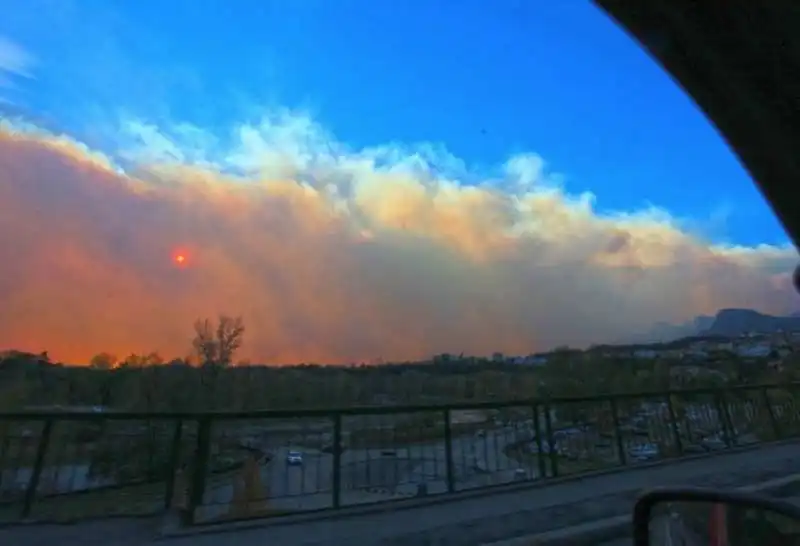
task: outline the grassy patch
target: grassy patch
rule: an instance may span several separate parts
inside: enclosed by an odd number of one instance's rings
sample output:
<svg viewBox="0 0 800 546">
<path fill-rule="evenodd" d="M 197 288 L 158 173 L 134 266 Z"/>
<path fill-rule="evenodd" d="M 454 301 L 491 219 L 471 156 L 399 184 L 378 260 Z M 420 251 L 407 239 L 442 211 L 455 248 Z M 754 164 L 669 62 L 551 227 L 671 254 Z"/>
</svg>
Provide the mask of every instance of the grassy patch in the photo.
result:
<svg viewBox="0 0 800 546">
<path fill-rule="evenodd" d="M 153 514 L 163 507 L 164 493 L 164 484 L 144 484 L 102 489 L 77 493 L 35 498 L 31 515 L 33 519 L 54 522 L 67 522 L 90 517 L 113 516 L 125 515 L 132 516 Z M 14 521 L 19 520 L 22 508 L 22 501 L 0 505 L 0 521 Z"/>
<path fill-rule="evenodd" d="M 161 480 L 142 483 L 130 483 L 52 495 L 37 496 L 33 503 L 31 515 L 33 519 L 52 522 L 68 522 L 86 518 L 110 516 L 142 516 L 155 514 L 164 509 L 166 490 L 166 481 Z M 13 501 L 0 503 L 0 522 L 19 521 L 22 509 L 22 497 L 24 493 L 20 493 Z M 205 484 L 206 490 L 229 483 L 241 468 L 241 464 L 236 464 L 233 468 L 207 475 Z"/>
<path fill-rule="evenodd" d="M 79 443 L 58 437 L 54 437 L 49 444 L 45 457 L 45 466 L 57 465 L 90 464 L 96 446 L 92 443 Z M 6 440 L 5 444 L 0 446 L 0 469 L 7 470 L 13 470 L 23 468 L 29 468 L 34 466 L 39 446 L 38 438 L 13 438 Z"/>
<path fill-rule="evenodd" d="M 532 452 L 525 448 L 525 443 L 518 443 L 505 446 L 504 451 L 506 456 L 528 467 L 534 468 L 538 468 L 540 456 L 545 462 L 545 468 L 551 468 L 553 457 L 555 457 L 558 468 L 559 475 L 568 475 L 594 471 L 613 467 L 619 464 L 615 461 L 610 461 L 606 459 L 597 457 L 585 458 L 579 459 L 567 457 L 561 454 L 553 455 L 546 453 L 539 454 Z"/>
</svg>

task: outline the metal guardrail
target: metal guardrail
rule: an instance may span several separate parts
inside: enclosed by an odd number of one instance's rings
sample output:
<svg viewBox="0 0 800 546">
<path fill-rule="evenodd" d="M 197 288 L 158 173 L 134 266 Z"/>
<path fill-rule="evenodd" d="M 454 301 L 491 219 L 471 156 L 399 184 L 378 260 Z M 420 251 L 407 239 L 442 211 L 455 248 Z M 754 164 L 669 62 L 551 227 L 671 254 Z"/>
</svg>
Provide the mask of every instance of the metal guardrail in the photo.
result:
<svg viewBox="0 0 800 546">
<path fill-rule="evenodd" d="M 124 413 L 110 412 L 0 413 L 0 522 L 35 521 L 63 521 L 113 515 L 151 515 L 171 509 L 180 510 L 185 524 L 281 515 L 488 487 L 516 481 L 539 480 L 709 451 L 721 451 L 735 446 L 800 436 L 800 385 L 790 384 L 624 394 L 592 397 L 538 399 L 508 402 L 399 407 L 372 407 L 328 410 L 191 413 Z"/>
</svg>

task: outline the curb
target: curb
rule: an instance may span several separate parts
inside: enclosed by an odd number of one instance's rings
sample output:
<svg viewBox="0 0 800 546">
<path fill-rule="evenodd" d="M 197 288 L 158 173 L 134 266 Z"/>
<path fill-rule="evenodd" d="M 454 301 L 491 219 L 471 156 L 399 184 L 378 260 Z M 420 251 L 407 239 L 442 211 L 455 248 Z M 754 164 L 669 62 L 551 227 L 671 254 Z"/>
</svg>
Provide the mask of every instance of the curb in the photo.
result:
<svg viewBox="0 0 800 546">
<path fill-rule="evenodd" d="M 528 535 L 484 544 L 481 546 L 594 546 L 598 544 L 627 536 L 631 528 L 631 517 L 628 513 L 623 515 L 542 533 Z M 780 498 L 800 493 L 800 473 L 755 484 L 736 488 L 737 491 L 757 493 Z"/>
</svg>

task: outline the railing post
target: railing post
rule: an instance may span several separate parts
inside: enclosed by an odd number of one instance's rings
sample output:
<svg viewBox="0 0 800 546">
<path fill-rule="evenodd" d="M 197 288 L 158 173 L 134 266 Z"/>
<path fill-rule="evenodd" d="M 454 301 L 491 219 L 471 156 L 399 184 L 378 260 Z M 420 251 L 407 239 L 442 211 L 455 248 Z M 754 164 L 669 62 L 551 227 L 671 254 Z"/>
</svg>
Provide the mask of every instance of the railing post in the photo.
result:
<svg viewBox="0 0 800 546">
<path fill-rule="evenodd" d="M 694 445 L 694 434 L 692 420 L 691 416 L 687 416 L 684 410 L 684 418 L 682 422 L 686 432 L 686 438 L 690 445 Z M 696 405 L 690 404 L 693 409 L 693 414 L 691 415 L 696 415 Z"/>
<path fill-rule="evenodd" d="M 341 457 L 343 449 L 342 434 L 342 414 L 337 412 L 333 416 L 333 430 L 332 481 L 332 505 L 334 509 L 340 508 L 341 504 Z"/>
<path fill-rule="evenodd" d="M 761 390 L 762 398 L 772 426 L 775 439 L 780 439 L 782 436 L 781 432 L 781 428 L 779 424 L 773 408 L 771 400 L 769 396 L 768 387 L 763 387 Z"/>
<path fill-rule="evenodd" d="M 532 404 L 533 425 L 535 438 L 534 438 L 537 448 L 537 459 L 539 478 L 543 479 L 547 477 L 547 470 L 543 452 L 543 447 L 541 435 L 541 425 L 539 417 L 539 403 Z"/>
<path fill-rule="evenodd" d="M 677 420 L 673 402 L 672 395 L 668 393 L 666 399 L 674 443 L 677 453 L 677 457 L 683 454 L 683 450 L 680 432 L 680 428 Z"/>
<path fill-rule="evenodd" d="M 790 397 L 790 407 L 792 414 L 796 417 L 800 416 L 800 410 L 797 399 L 800 383 L 796 382 L 792 382 L 786 389 Z M 786 423 L 782 423 L 782 432 L 785 437 L 796 437 L 798 433 L 797 422 L 795 418 Z M 786 426 L 788 424 L 788 432 Z M 783 414 L 786 414 L 785 409 Z"/>
<path fill-rule="evenodd" d="M 23 520 L 29 517 L 39 484 L 46 454 L 50 442 L 54 421 L 52 418 L 48 418 L 44 423 L 37 449 L 36 458 L 29 482 L 26 489 L 21 516 Z"/>
<path fill-rule="evenodd" d="M 551 409 L 549 403 L 544 404 L 545 420 L 545 426 L 548 444 L 548 450 L 551 466 L 552 477 L 556 477 L 559 475 L 558 462 L 558 455 L 555 443 L 552 427 Z"/>
<path fill-rule="evenodd" d="M 729 409 L 727 406 L 727 400 L 724 395 L 724 391 L 720 390 L 716 392 L 714 397 L 718 420 L 721 426 L 724 442 L 728 448 L 732 447 L 735 443 L 734 434 L 731 428 L 729 414 Z"/>
<path fill-rule="evenodd" d="M 455 492 L 455 483 L 453 459 L 452 432 L 451 423 L 451 413 L 450 409 L 445 409 L 443 413 L 444 419 L 444 437 L 445 447 L 446 469 L 447 491 L 451 493 Z"/>
<path fill-rule="evenodd" d="M 168 473 L 166 477 L 164 506 L 165 510 L 169 510 L 172 506 L 177 468 L 180 463 L 183 422 L 180 418 L 176 423 L 174 428 L 170 451 L 170 455 L 168 467 Z"/>
<path fill-rule="evenodd" d="M 196 509 L 202 504 L 203 500 L 208 465 L 210 452 L 211 432 L 212 419 L 206 415 L 198 419 L 198 423 L 197 440 L 193 463 L 189 503 L 184 518 L 184 525 L 190 525 L 194 522 Z"/>
<path fill-rule="evenodd" d="M 614 429 L 614 433 L 617 445 L 618 455 L 620 464 L 624 467 L 627 463 L 627 455 L 624 447 L 624 443 L 620 427 L 618 406 L 615 397 L 610 397 L 610 404 Z"/>
</svg>

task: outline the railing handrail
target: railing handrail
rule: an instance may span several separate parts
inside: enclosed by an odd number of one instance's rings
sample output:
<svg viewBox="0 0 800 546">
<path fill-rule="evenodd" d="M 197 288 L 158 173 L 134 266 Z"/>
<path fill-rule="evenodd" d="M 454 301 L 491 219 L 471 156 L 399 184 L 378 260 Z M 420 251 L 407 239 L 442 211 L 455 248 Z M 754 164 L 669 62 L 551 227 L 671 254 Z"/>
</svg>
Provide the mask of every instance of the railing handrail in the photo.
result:
<svg viewBox="0 0 800 546">
<path fill-rule="evenodd" d="M 685 389 L 675 389 L 608 393 L 597 395 L 547 397 L 543 396 L 521 399 L 508 399 L 499 401 L 464 402 L 406 405 L 372 405 L 309 409 L 291 409 L 192 411 L 147 412 L 139 411 L 133 412 L 110 410 L 98 411 L 33 411 L 0 412 L 0 420 L 40 421 L 47 420 L 95 421 L 102 420 L 217 420 L 250 419 L 313 418 L 330 417 L 334 415 L 380 415 L 404 413 L 419 413 L 467 410 L 481 410 L 592 402 L 614 399 L 661 398 L 684 395 L 701 395 L 769 389 L 785 389 L 800 386 L 800 381 L 781 383 L 747 384 Z"/>
</svg>

